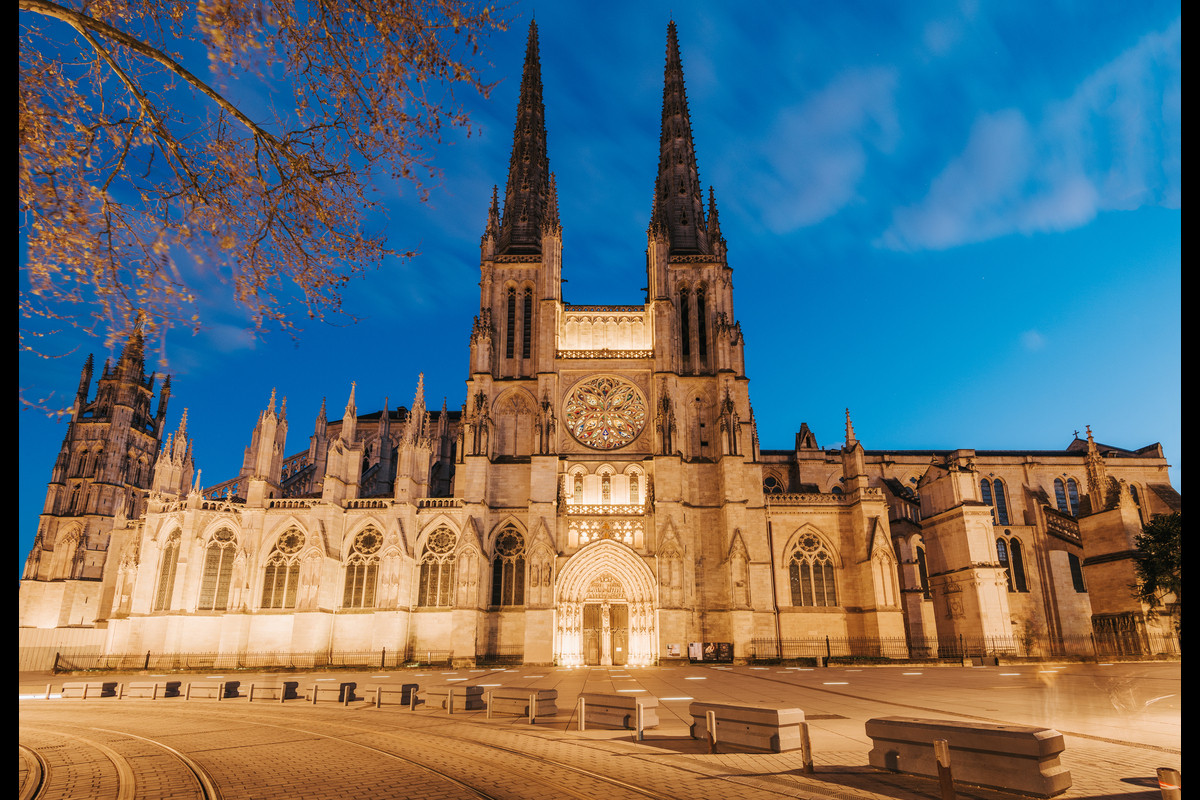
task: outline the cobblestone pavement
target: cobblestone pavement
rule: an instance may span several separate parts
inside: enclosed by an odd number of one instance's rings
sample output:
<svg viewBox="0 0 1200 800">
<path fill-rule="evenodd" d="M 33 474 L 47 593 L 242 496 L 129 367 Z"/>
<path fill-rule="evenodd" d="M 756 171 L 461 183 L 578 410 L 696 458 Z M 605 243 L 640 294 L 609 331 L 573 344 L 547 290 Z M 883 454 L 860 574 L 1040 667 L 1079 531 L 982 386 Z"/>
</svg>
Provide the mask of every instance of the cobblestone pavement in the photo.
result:
<svg viewBox="0 0 1200 800">
<path fill-rule="evenodd" d="M 869 768 L 864 723 L 868 718 L 893 715 L 1048 726 L 1065 733 L 1067 748 L 1062 758 L 1074 781 L 1064 798 L 1157 799 L 1156 767 L 1181 767 L 1180 662 L 988 667 L 904 667 L 804 669 L 783 667 L 558 668 L 395 670 L 385 674 L 225 675 L 230 681 L 297 680 L 302 689 L 318 683 L 473 685 L 558 689 L 558 715 L 529 726 L 526 719 L 432 709 L 325 704 L 167 699 L 57 699 L 63 676 L 20 676 L 19 790 L 31 792 L 40 779 L 40 798 L 478 798 L 745 798 L 941 798 L 936 781 Z M 799 752 L 779 754 L 707 753 L 707 745 L 688 736 L 688 706 L 692 700 L 767 702 L 804 709 L 810 727 L 816 774 L 802 775 Z M 658 697 L 660 724 L 638 742 L 630 731 L 577 730 L 574 711 L 578 695 L 586 690 Z M 992 800 L 1013 797 L 993 790 L 959 786 L 959 797 Z M 114 681 L 167 679 L 144 675 L 103 677 Z M 171 675 L 171 680 L 205 680 L 208 675 Z"/>
</svg>

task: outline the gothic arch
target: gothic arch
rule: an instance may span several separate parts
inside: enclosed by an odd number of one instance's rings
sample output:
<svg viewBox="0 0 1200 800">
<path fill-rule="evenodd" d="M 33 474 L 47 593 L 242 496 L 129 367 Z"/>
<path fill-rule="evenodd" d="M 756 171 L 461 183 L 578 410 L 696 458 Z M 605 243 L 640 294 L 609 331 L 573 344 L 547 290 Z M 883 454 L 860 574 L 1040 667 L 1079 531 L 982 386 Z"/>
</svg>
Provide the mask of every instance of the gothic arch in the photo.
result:
<svg viewBox="0 0 1200 800">
<path fill-rule="evenodd" d="M 495 427 L 495 438 L 493 451 L 498 455 L 509 456 L 525 456 L 532 455 L 534 451 L 534 432 L 538 415 L 538 402 L 528 390 L 521 388 L 511 388 L 499 394 L 492 407 L 492 417 Z"/>
<path fill-rule="evenodd" d="M 386 540 L 386 527 L 384 523 L 373 516 L 367 516 L 354 522 L 343 537 L 340 548 L 339 561 L 344 562 L 350 556 L 354 543 L 355 538 L 359 533 L 368 528 L 372 528 L 379 533 L 382 538 Z"/>
<path fill-rule="evenodd" d="M 527 543 L 530 541 L 530 533 L 525 525 L 512 514 L 506 515 L 490 530 L 484 543 L 485 548 L 484 552 L 489 558 L 495 555 L 495 547 L 497 536 L 504 530 L 510 527 L 514 529 L 524 538 Z"/>
<path fill-rule="evenodd" d="M 843 566 L 840 552 L 833 544 L 829 537 L 824 534 L 811 523 L 805 523 L 788 538 L 782 550 L 783 557 L 780 563 L 786 564 L 788 556 L 804 536 L 810 535 L 818 540 L 832 559 L 834 567 L 839 569 Z"/>
<path fill-rule="evenodd" d="M 657 613 L 657 583 L 651 569 L 629 547 L 610 540 L 601 540 L 581 548 L 561 569 L 555 588 L 556 607 L 555 658 L 560 665 L 584 664 L 583 641 L 584 606 L 591 602 L 603 603 L 606 615 L 610 603 L 626 605 L 628 616 L 628 664 L 654 664 L 658 658 Z M 597 584 L 606 587 L 602 597 L 595 597 Z"/>
</svg>

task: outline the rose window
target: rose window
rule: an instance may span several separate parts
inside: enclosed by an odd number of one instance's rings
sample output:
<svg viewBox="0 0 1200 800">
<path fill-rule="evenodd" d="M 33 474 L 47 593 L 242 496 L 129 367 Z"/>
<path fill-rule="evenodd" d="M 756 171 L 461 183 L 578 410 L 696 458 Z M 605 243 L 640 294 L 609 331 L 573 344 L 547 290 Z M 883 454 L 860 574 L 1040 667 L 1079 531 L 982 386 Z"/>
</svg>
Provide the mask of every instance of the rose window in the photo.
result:
<svg viewBox="0 0 1200 800">
<path fill-rule="evenodd" d="M 564 421 L 572 436 L 581 443 L 593 449 L 612 450 L 629 444 L 643 431 L 647 418 L 647 408 L 642 396 L 632 384 L 615 377 L 599 377 L 582 382 L 569 394 L 564 405 Z"/>
</svg>

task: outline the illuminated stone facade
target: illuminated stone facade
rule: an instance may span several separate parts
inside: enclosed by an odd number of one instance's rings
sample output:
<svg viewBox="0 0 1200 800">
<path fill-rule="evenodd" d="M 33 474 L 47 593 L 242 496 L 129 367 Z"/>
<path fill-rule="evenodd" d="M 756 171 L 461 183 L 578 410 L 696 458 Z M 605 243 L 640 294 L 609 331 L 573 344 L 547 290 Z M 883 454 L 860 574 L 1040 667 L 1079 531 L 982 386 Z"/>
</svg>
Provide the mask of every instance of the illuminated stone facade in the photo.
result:
<svg viewBox="0 0 1200 800">
<path fill-rule="evenodd" d="M 44 628 L 78 624 L 103 626 L 109 652 L 290 652 L 371 651 L 450 654 L 458 663 L 503 656 L 537 664 L 651 664 L 686 655 L 691 642 L 731 642 L 735 658 L 769 655 L 785 641 L 816 640 L 891 642 L 919 657 L 962 641 L 1088 638 L 1095 623 L 1114 631 L 1147 626 L 1144 609 L 1128 597 L 1129 552 L 1140 519 L 1179 507 L 1159 446 L 1127 451 L 1077 439 L 1064 451 L 871 451 L 857 441 L 849 420 L 840 446 L 823 450 L 805 426 L 790 450 L 760 449 L 715 197 L 700 187 L 674 26 L 668 35 L 659 165 L 647 245 L 647 303 L 642 306 L 573 306 L 562 302 L 562 233 L 546 147 L 536 29 L 530 35 L 504 203 L 494 194 L 481 244 L 480 309 L 470 333 L 470 371 L 462 409 L 427 410 L 420 380 L 411 407 L 359 415 L 353 387 L 341 421 L 328 421 L 323 407 L 306 449 L 285 458 L 288 416 L 273 396 L 259 418 L 237 478 L 198 488 L 185 426 L 163 441 L 164 387 L 157 417 L 148 416 L 154 381 L 143 376 L 138 338 L 89 400 L 89 364 L 21 587 L 21 625 Z"/>
</svg>

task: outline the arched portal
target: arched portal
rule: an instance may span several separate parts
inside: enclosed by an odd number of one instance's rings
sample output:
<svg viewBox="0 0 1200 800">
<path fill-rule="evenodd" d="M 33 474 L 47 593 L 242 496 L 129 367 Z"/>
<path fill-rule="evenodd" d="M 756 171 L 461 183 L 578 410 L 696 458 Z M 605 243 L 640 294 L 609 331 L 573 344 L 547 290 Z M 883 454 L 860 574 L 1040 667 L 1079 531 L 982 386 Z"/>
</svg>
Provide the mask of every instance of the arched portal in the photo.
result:
<svg viewBox="0 0 1200 800">
<path fill-rule="evenodd" d="M 602 539 L 583 548 L 570 559 L 559 574 L 556 592 L 556 621 L 554 650 L 556 662 L 562 665 L 648 665 L 656 662 L 658 655 L 656 582 L 651 571 L 630 547 L 609 539 Z"/>
</svg>

